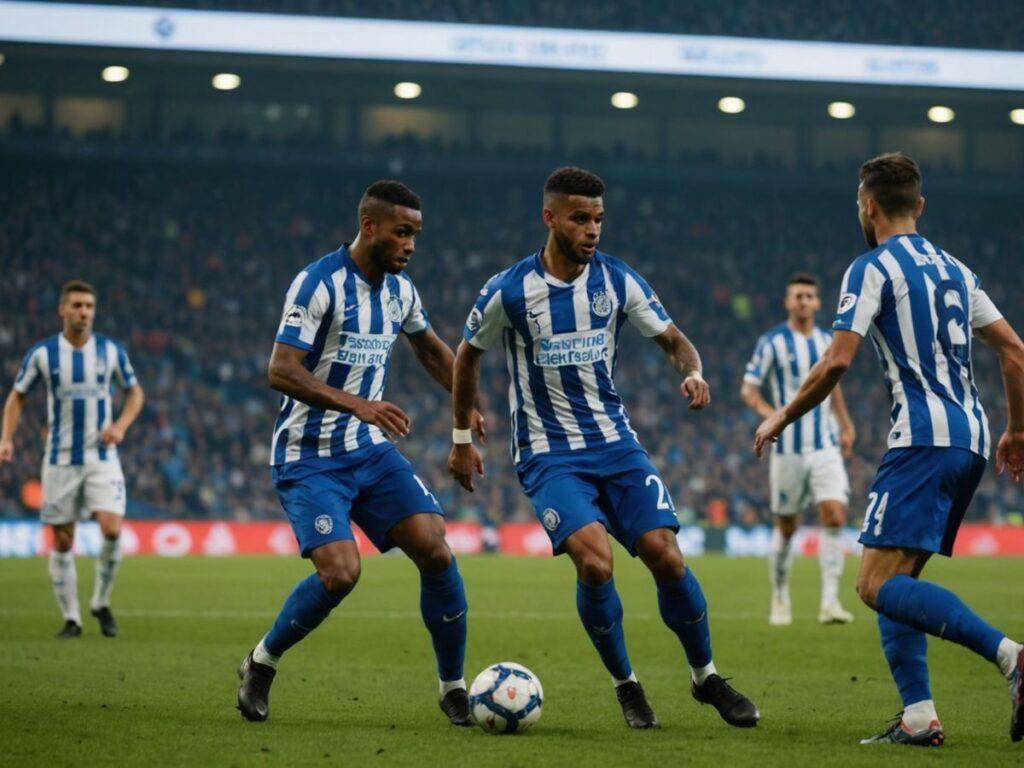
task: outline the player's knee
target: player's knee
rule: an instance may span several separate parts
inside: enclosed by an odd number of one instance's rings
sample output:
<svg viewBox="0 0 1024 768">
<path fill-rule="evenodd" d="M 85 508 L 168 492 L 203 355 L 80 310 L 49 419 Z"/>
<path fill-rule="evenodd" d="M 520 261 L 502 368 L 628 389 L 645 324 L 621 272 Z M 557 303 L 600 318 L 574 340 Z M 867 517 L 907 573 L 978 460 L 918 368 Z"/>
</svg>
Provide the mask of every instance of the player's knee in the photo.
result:
<svg viewBox="0 0 1024 768">
<path fill-rule="evenodd" d="M 73 532 L 54 528 L 53 546 L 56 551 L 62 553 L 70 551 L 74 543 L 74 536 Z"/>
<path fill-rule="evenodd" d="M 777 528 L 782 536 L 787 539 L 791 538 L 795 533 L 798 526 L 798 518 L 794 515 L 789 516 L 777 516 Z"/>
<path fill-rule="evenodd" d="M 607 583 L 612 577 L 613 573 L 611 560 L 596 553 L 591 553 L 577 561 L 577 568 L 579 580 L 588 585 L 597 586 Z"/>
<path fill-rule="evenodd" d="M 833 528 L 845 526 L 846 516 L 844 508 L 838 504 L 824 507 L 821 512 L 821 518 L 824 526 Z"/>
<path fill-rule="evenodd" d="M 443 536 L 431 540 L 428 544 L 411 554 L 411 558 L 420 571 L 426 573 L 439 573 L 447 569 L 452 561 L 452 554 Z"/>
<path fill-rule="evenodd" d="M 361 571 L 359 562 L 349 562 L 348 560 L 338 559 L 326 567 L 320 569 L 319 574 L 325 588 L 336 596 L 343 597 L 354 589 L 359 579 Z"/>
<path fill-rule="evenodd" d="M 878 592 L 884 582 L 875 575 L 870 573 L 863 573 L 858 576 L 856 587 L 857 593 L 863 603 L 874 610 L 876 608 Z"/>
<path fill-rule="evenodd" d="M 686 567 L 681 551 L 675 546 L 665 546 L 658 549 L 648 561 L 648 566 L 656 581 L 666 583 L 679 581 L 685 574 Z"/>
</svg>

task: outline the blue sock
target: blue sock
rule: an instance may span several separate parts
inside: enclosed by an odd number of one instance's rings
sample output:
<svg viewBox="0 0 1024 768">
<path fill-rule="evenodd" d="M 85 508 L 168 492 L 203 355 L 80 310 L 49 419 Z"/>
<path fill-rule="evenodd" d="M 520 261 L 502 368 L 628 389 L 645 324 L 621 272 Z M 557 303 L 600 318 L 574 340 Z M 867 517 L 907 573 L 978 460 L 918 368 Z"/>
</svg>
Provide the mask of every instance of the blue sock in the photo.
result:
<svg viewBox="0 0 1024 768">
<path fill-rule="evenodd" d="M 604 584 L 597 586 L 587 585 L 581 581 L 577 581 L 577 609 L 585 629 L 610 674 L 618 680 L 626 680 L 631 676 L 632 670 L 625 644 L 623 625 L 623 608 L 614 584 L 614 578 Z"/>
<path fill-rule="evenodd" d="M 301 640 L 321 623 L 342 600 L 327 589 L 316 572 L 297 584 L 285 602 L 272 627 L 263 640 L 265 649 L 275 656 L 279 656 Z"/>
<path fill-rule="evenodd" d="M 711 641 L 707 613 L 707 603 L 700 586 L 691 569 L 687 567 L 681 581 L 674 583 L 657 583 L 657 593 L 660 612 L 664 622 L 679 637 L 691 668 L 699 669 L 711 663 L 712 659 Z"/>
<path fill-rule="evenodd" d="M 907 625 L 895 621 L 880 613 L 878 613 L 878 624 L 884 653 L 905 707 L 918 702 L 932 699 L 927 662 L 927 637 L 925 633 Z"/>
<path fill-rule="evenodd" d="M 953 592 L 932 583 L 920 581 L 906 575 L 897 575 L 886 581 L 879 591 L 876 602 L 878 612 L 895 621 L 935 636 L 967 647 L 992 662 L 996 662 L 998 647 L 1004 634 L 981 619 Z"/>
<path fill-rule="evenodd" d="M 454 557 L 446 571 L 435 574 L 421 573 L 421 613 L 425 624 L 431 635 L 438 666 L 438 676 L 443 681 L 462 680 L 467 632 L 467 605 L 462 578 Z"/>
</svg>

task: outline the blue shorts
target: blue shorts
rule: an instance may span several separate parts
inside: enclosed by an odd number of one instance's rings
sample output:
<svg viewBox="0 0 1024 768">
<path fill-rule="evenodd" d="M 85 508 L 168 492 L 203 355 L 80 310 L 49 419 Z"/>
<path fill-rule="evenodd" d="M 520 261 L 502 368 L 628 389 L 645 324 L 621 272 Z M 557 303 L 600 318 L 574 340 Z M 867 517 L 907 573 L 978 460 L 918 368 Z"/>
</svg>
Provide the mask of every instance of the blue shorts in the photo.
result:
<svg viewBox="0 0 1024 768">
<path fill-rule="evenodd" d="M 311 551 L 333 541 L 355 539 L 350 523 L 355 522 L 382 553 L 396 546 L 388 535 L 393 526 L 409 516 L 420 513 L 444 514 L 439 503 L 414 472 L 411 463 L 390 443 L 375 445 L 348 456 L 332 460 L 315 459 L 308 463 L 303 461 L 272 468 L 272 478 L 281 502 L 293 529 L 303 557 L 308 557 Z"/>
<path fill-rule="evenodd" d="M 905 548 L 951 555 L 958 529 L 986 467 L 987 459 L 966 449 L 945 447 L 910 447 L 889 450 L 884 457 L 869 494 L 869 504 L 859 541 L 867 547 Z"/>
<path fill-rule="evenodd" d="M 519 469 L 520 481 L 550 539 L 555 554 L 562 554 L 566 540 L 572 533 L 593 522 L 599 522 L 635 557 L 635 542 L 644 533 L 661 528 L 679 531 L 679 526 L 668 490 L 646 452 L 635 442 L 620 446 L 616 444 L 599 450 L 580 450 L 569 453 L 535 455 L 525 461 Z"/>
</svg>

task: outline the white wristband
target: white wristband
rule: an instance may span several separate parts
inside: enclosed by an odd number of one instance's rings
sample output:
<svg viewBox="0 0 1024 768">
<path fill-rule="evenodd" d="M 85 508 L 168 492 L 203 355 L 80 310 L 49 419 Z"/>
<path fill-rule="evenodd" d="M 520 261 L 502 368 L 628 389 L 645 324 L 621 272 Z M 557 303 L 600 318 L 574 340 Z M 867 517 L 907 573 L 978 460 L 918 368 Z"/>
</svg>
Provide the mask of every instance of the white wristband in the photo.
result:
<svg viewBox="0 0 1024 768">
<path fill-rule="evenodd" d="M 684 379 L 684 381 L 691 378 L 695 379 L 699 381 L 704 381 L 704 380 L 700 371 L 693 371 L 687 375 Z"/>
<path fill-rule="evenodd" d="M 472 442 L 472 433 L 471 429 L 463 429 L 453 428 L 452 433 L 452 441 L 454 445 L 471 444 Z"/>
</svg>

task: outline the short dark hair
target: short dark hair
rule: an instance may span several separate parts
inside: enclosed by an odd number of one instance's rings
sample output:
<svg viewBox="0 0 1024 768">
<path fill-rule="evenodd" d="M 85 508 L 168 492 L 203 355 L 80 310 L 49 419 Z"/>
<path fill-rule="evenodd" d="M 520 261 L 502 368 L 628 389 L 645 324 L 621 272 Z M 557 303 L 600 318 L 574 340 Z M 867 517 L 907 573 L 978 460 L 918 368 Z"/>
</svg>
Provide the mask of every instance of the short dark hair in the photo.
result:
<svg viewBox="0 0 1024 768">
<path fill-rule="evenodd" d="M 602 179 L 592 172 L 573 166 L 557 168 L 547 179 L 544 186 L 545 197 L 550 194 L 577 195 L 592 198 L 601 197 L 605 190 L 605 185 Z"/>
<path fill-rule="evenodd" d="M 80 279 L 72 279 L 64 284 L 61 288 L 60 295 L 60 301 L 63 302 L 70 293 L 75 292 L 90 293 L 95 299 L 98 295 L 96 289 L 89 283 Z"/>
<path fill-rule="evenodd" d="M 402 182 L 390 179 L 376 181 L 365 190 L 359 204 L 359 213 L 363 214 L 372 201 L 378 201 L 393 206 L 401 206 L 421 211 L 421 198 Z"/>
<path fill-rule="evenodd" d="M 888 216 L 893 216 L 914 213 L 921 197 L 921 186 L 922 180 L 919 165 L 913 160 L 900 152 L 883 154 L 867 161 L 860 168 L 859 177 L 865 193 L 871 196 Z"/>
<path fill-rule="evenodd" d="M 807 285 L 815 287 L 817 289 L 819 286 L 819 281 L 814 275 L 804 272 L 800 272 L 792 275 L 787 282 L 787 289 L 793 285 Z"/>
</svg>

